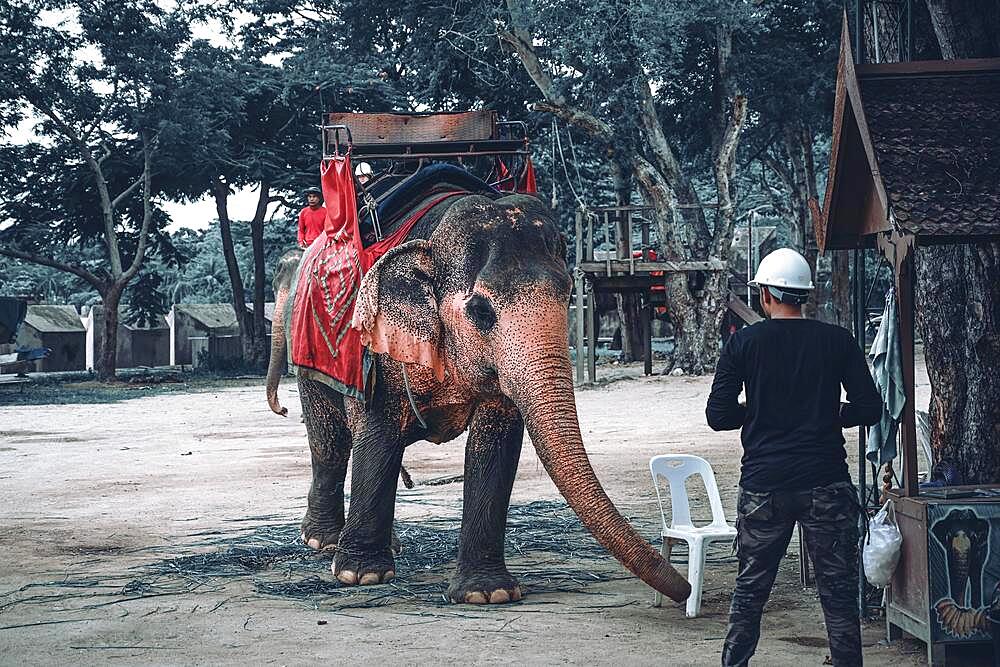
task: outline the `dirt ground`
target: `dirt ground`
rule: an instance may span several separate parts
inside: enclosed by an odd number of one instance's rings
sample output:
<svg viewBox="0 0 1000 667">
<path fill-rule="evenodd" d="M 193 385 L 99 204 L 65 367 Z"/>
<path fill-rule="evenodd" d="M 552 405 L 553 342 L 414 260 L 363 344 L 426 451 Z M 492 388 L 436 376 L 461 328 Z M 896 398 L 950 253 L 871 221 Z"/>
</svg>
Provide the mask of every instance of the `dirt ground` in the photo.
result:
<svg viewBox="0 0 1000 667">
<path fill-rule="evenodd" d="M 673 602 L 653 608 L 651 590 L 622 571 L 609 556 L 601 567 L 616 573 L 615 580 L 580 586 L 577 592 L 531 593 L 520 603 L 486 609 L 405 601 L 345 612 L 256 593 L 248 577 L 177 594 L 143 597 L 141 591 L 99 589 L 101 577 L 133 572 L 166 554 L 190 553 L 193 536 L 235 525 L 245 528 L 267 523 L 296 524 L 303 512 L 309 479 L 309 459 L 293 382 L 285 382 L 282 391 L 291 414 L 285 420 L 267 411 L 261 386 L 226 387 L 193 393 L 176 392 L 104 404 L 6 406 L 0 405 L 0 663 L 23 665 L 64 664 L 247 664 L 292 665 L 321 662 L 398 664 L 522 662 L 537 663 L 718 665 L 735 566 L 731 558 L 707 567 L 702 617 L 689 621 Z M 649 539 L 657 538 L 658 509 L 647 471 L 648 458 L 659 453 L 693 453 L 707 458 L 714 466 L 727 512 L 732 518 L 741 452 L 736 433 L 714 433 L 704 424 L 704 406 L 712 378 L 636 377 L 636 368 L 614 371 L 626 378 L 577 392 L 582 431 L 593 464 L 612 499 Z M 797 543 L 794 539 L 764 619 L 762 640 L 755 665 L 821 665 L 828 652 L 817 596 L 799 585 Z M 397 519 L 460 514 L 462 484 L 424 485 L 418 483 L 462 473 L 462 440 L 445 445 L 419 443 L 407 450 L 404 463 L 419 486 L 400 492 Z M 887 646 L 881 621 L 864 628 L 867 665 L 923 665 L 923 644 L 904 641 Z M 529 444 L 525 443 L 512 503 L 560 498 Z M 420 575 L 444 589 L 448 568 Z M 326 564 L 316 561 L 316 575 L 332 580 Z M 531 561 L 517 560 L 514 572 L 531 572 Z M 61 597 L 52 593 L 82 591 L 97 597 Z"/>
</svg>

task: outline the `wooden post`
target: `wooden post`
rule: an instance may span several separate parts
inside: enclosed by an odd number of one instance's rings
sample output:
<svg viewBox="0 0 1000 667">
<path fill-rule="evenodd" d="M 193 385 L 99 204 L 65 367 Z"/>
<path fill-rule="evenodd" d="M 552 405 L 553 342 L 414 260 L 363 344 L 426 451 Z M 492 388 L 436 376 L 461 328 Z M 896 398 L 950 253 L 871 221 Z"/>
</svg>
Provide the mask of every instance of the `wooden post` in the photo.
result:
<svg viewBox="0 0 1000 667">
<path fill-rule="evenodd" d="M 590 315 L 586 305 L 586 298 L 584 293 L 585 287 L 585 282 L 582 275 L 577 275 L 575 279 L 575 326 L 576 358 L 575 362 L 576 374 L 576 384 L 583 384 L 584 378 L 585 330 L 585 318 Z"/>
<path fill-rule="evenodd" d="M 611 250 L 605 250 L 606 270 L 606 274 L 611 277 L 612 273 L 611 266 L 612 268 L 612 252 L 616 257 L 618 254 L 616 245 L 611 242 L 610 224 L 608 211 L 605 210 L 603 215 L 604 221 L 605 237 L 606 245 L 611 245 Z"/>
<path fill-rule="evenodd" d="M 575 231 L 576 235 L 575 244 L 575 250 L 576 264 L 578 265 L 585 261 L 584 249 L 585 245 L 583 237 L 583 221 L 582 217 L 585 213 L 582 208 L 577 208 L 575 215 Z"/>
<path fill-rule="evenodd" d="M 625 214 L 626 218 L 626 229 L 627 243 L 625 244 L 630 270 L 630 275 L 635 275 L 635 259 L 632 244 L 633 228 L 632 211 L 628 210 L 619 213 L 619 215 Z"/>
<path fill-rule="evenodd" d="M 800 560 L 800 585 L 804 588 L 809 588 L 813 586 L 813 577 L 811 571 L 810 560 L 808 550 L 805 543 L 804 535 L 800 527 L 798 531 L 798 537 Z"/>
<path fill-rule="evenodd" d="M 652 261 L 651 252 L 649 248 L 650 238 L 650 222 L 644 218 L 640 218 L 641 230 L 641 241 L 643 249 L 642 260 L 644 262 Z"/>
<path fill-rule="evenodd" d="M 897 248 L 897 252 L 902 256 L 898 261 L 896 279 L 897 285 L 899 329 L 903 371 L 903 381 L 906 400 L 900 426 L 900 440 L 902 452 L 903 480 L 904 494 L 910 498 L 919 494 L 919 486 L 917 474 L 917 446 L 915 404 L 915 356 L 914 331 L 915 317 L 914 286 L 915 270 L 914 263 L 915 247 L 911 245 L 905 249 Z M 913 237 L 907 237 L 912 243 Z"/>
<path fill-rule="evenodd" d="M 585 288 L 585 279 L 578 267 L 574 273 L 575 291 L 575 301 L 576 311 L 575 315 L 576 351 L 576 383 L 581 385 L 584 381 L 584 368 L 585 318 L 588 314 L 584 292 Z M 576 237 L 576 258 L 578 266 L 583 260 L 583 250 L 584 244 L 582 236 L 583 228 L 582 216 L 584 211 L 578 209 L 576 213 L 576 223 L 575 227 Z"/>
<path fill-rule="evenodd" d="M 595 293 L 592 289 L 587 295 L 586 324 L 587 336 L 588 375 L 587 380 L 588 384 L 593 384 L 596 380 L 596 351 L 598 332 L 598 328 Z"/>
<path fill-rule="evenodd" d="M 593 242 L 594 238 L 594 229 L 593 214 L 585 211 L 584 213 L 587 219 L 587 231 L 585 239 L 586 240 L 584 248 L 585 257 L 588 262 L 594 261 L 594 246 Z"/>
<path fill-rule="evenodd" d="M 866 255 L 864 249 L 854 249 L 854 271 L 851 277 L 852 285 L 851 295 L 855 338 L 862 351 L 865 351 L 866 317 L 865 288 L 867 283 L 866 276 Z M 866 469 L 868 462 L 866 457 L 867 447 L 867 430 L 865 426 L 858 426 L 858 485 L 859 501 L 862 511 L 859 521 L 859 553 L 863 551 L 868 517 L 868 495 L 866 479 Z M 862 559 L 858 559 L 858 601 L 861 618 L 867 618 L 866 583 Z"/>
<path fill-rule="evenodd" d="M 652 376 L 652 304 L 647 293 L 644 298 L 641 308 L 641 323 L 644 346 L 643 350 L 644 362 L 644 375 L 648 376 Z"/>
</svg>

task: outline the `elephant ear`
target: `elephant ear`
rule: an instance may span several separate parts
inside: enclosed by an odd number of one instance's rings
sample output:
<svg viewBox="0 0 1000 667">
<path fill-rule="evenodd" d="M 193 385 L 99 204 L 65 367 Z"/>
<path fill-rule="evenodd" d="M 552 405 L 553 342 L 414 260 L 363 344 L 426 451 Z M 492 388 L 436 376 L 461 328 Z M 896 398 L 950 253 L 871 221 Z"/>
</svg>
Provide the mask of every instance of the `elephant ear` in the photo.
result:
<svg viewBox="0 0 1000 667">
<path fill-rule="evenodd" d="M 951 531 L 951 522 L 946 519 L 937 521 L 932 528 L 933 533 L 937 539 L 946 549 L 949 547 L 948 540 L 948 536 Z"/>
<path fill-rule="evenodd" d="M 433 287 L 434 270 L 430 243 L 425 240 L 414 240 L 392 249 L 375 263 L 362 280 L 351 325 L 360 331 L 362 343 L 376 353 L 383 353 L 400 362 L 418 364 L 432 368 L 438 380 L 443 380 L 445 372 L 444 356 L 441 350 L 442 326 Z"/>
</svg>

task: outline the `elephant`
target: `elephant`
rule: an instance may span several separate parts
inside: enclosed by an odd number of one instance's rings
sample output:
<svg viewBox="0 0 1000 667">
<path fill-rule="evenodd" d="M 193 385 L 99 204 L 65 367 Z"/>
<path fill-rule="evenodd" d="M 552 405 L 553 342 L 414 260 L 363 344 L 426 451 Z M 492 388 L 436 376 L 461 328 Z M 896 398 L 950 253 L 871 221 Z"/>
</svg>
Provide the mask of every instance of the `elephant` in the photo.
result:
<svg viewBox="0 0 1000 667">
<path fill-rule="evenodd" d="M 989 545 L 990 522 L 978 517 L 972 509 L 952 509 L 946 517 L 936 522 L 931 529 L 937 541 L 945 548 L 949 581 L 949 595 L 959 607 L 968 607 L 978 610 L 982 604 L 983 569 L 986 562 Z"/>
<path fill-rule="evenodd" d="M 353 322 L 374 360 L 362 400 L 344 396 L 308 375 L 297 379 L 312 456 L 312 483 L 302 527 L 303 538 L 313 549 L 336 547 L 331 571 L 344 585 L 370 585 L 392 580 L 396 567 L 390 546 L 398 475 L 405 446 L 421 440 L 445 444 L 467 431 L 462 518 L 456 568 L 447 587 L 447 598 L 456 603 L 491 604 L 520 600 L 523 591 L 504 563 L 504 541 L 507 513 L 525 428 L 547 473 L 588 530 L 619 561 L 650 586 L 677 601 L 687 599 L 691 586 L 620 514 L 598 481 L 583 445 L 576 408 L 568 343 L 568 307 L 571 285 L 564 240 L 547 207 L 534 195 L 487 196 L 472 193 L 437 206 L 408 233 L 407 240 L 381 257 L 364 276 L 359 287 Z M 286 360 L 286 334 L 282 315 L 288 303 L 291 257 L 278 271 L 272 355 L 266 382 L 270 409 L 282 414 L 277 383 Z M 353 448 L 351 498 L 348 516 L 344 519 L 344 478 Z"/>
</svg>

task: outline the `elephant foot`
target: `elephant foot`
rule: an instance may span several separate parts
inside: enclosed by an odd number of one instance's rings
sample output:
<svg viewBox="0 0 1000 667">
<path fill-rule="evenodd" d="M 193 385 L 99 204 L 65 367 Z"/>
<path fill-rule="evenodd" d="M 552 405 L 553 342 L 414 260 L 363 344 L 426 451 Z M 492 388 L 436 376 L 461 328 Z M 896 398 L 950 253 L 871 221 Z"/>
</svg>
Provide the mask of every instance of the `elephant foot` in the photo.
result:
<svg viewBox="0 0 1000 667">
<path fill-rule="evenodd" d="M 395 575 L 395 564 L 391 551 L 385 550 L 380 552 L 368 553 L 347 548 L 339 548 L 331 567 L 332 572 L 341 583 L 347 585 L 370 585 L 386 583 L 392 580 Z"/>
<path fill-rule="evenodd" d="M 308 511 L 301 524 L 301 539 L 306 545 L 315 550 L 321 551 L 335 548 L 338 544 L 343 526 L 343 522 L 333 522 L 314 519 Z"/>
<path fill-rule="evenodd" d="M 301 523 L 301 532 L 300 536 L 303 543 L 316 551 L 332 550 L 337 546 L 344 523 L 336 524 L 326 523 L 312 519 L 308 513 Z M 394 557 L 401 554 L 403 550 L 402 543 L 393 529 L 391 536 L 391 543 L 390 548 Z"/>
<path fill-rule="evenodd" d="M 519 601 L 524 596 L 516 579 L 504 567 L 467 572 L 460 571 L 452 576 L 447 592 L 448 598 L 454 603 L 485 604 L 499 604 Z"/>
</svg>

